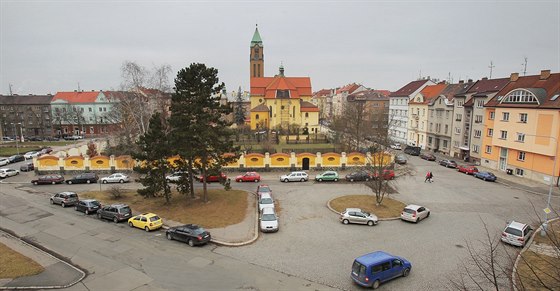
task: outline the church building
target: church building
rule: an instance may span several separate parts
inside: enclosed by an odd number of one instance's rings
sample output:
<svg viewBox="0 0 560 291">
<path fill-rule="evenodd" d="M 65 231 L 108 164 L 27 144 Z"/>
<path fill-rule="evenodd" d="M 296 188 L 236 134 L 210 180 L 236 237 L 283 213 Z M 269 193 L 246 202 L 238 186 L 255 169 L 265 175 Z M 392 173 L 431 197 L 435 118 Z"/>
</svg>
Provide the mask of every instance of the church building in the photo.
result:
<svg viewBox="0 0 560 291">
<path fill-rule="evenodd" d="M 250 117 L 251 130 L 289 129 L 287 126 L 297 124 L 303 133 L 305 127 L 310 134 L 317 132 L 319 124 L 319 108 L 311 102 L 312 94 L 311 81 L 309 77 L 286 77 L 284 73 L 284 67 L 281 65 L 279 69 L 279 73 L 273 77 L 264 77 L 264 47 L 258 29 L 256 27 L 250 46 L 250 104 L 251 108 Z"/>
</svg>

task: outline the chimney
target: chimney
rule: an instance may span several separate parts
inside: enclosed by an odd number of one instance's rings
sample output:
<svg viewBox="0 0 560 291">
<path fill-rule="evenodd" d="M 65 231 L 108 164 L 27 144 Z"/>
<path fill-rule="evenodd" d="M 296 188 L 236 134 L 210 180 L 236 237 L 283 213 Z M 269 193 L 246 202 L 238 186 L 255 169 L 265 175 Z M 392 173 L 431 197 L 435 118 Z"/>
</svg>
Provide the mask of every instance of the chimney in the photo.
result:
<svg viewBox="0 0 560 291">
<path fill-rule="evenodd" d="M 513 82 L 517 81 L 519 78 L 519 73 L 511 73 L 510 77 L 510 81 Z"/>
<path fill-rule="evenodd" d="M 474 82 L 473 81 L 473 79 L 468 79 L 468 83 Z"/>
<path fill-rule="evenodd" d="M 74 90 L 74 92 L 77 92 L 77 90 Z"/>
<path fill-rule="evenodd" d="M 488 77 L 483 77 L 482 80 L 488 80 Z"/>
<path fill-rule="evenodd" d="M 464 82 L 464 80 L 459 80 L 459 84 L 463 84 Z"/>
<path fill-rule="evenodd" d="M 540 79 L 541 80 L 545 80 L 549 78 L 551 74 L 551 71 L 549 70 L 541 70 Z"/>
</svg>

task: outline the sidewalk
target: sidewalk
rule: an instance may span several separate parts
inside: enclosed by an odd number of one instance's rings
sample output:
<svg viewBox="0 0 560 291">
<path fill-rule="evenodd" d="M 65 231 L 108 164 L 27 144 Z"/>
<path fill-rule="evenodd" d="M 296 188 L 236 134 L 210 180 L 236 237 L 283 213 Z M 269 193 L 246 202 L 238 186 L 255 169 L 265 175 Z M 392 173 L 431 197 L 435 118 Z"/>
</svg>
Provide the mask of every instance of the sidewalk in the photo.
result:
<svg viewBox="0 0 560 291">
<path fill-rule="evenodd" d="M 57 258 L 52 255 L 29 244 L 16 237 L 2 231 L 0 231 L 0 242 L 19 253 L 33 260 L 44 267 L 44 271 L 36 275 L 11 279 L 0 279 L 0 289 L 6 289 L 10 290 L 19 289 L 40 289 L 65 288 L 74 285 L 83 279 L 87 275 L 83 271 Z"/>
</svg>

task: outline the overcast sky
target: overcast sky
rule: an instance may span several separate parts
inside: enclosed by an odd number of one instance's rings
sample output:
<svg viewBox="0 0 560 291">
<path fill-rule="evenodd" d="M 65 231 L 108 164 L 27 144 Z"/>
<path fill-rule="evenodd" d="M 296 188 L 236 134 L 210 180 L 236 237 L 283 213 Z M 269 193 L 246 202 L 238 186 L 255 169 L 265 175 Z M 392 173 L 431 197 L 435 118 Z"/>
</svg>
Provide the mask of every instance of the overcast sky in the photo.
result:
<svg viewBox="0 0 560 291">
<path fill-rule="evenodd" d="M 1 4 L 0 94 L 8 94 L 10 83 L 15 94 L 42 94 L 76 90 L 79 82 L 81 90 L 106 90 L 118 88 L 121 82 L 120 68 L 125 59 L 149 67 L 167 64 L 173 68 L 172 83 L 178 70 L 194 62 L 200 62 L 218 69 L 220 80 L 225 82 L 228 90 L 249 89 L 249 45 L 257 22 L 264 45 L 266 76 L 273 76 L 283 62 L 287 76 L 310 76 L 314 91 L 341 86 L 355 81 L 368 87 L 394 91 L 420 76 L 444 79 L 478 79 L 490 75 L 490 61 L 494 64 L 492 78 L 507 77 L 513 72 L 523 73 L 524 56 L 528 58 L 527 75 L 540 73 L 543 68 L 560 72 L 560 0 L 544 1 L 299 1 L 52 1 L 0 0 Z"/>
</svg>

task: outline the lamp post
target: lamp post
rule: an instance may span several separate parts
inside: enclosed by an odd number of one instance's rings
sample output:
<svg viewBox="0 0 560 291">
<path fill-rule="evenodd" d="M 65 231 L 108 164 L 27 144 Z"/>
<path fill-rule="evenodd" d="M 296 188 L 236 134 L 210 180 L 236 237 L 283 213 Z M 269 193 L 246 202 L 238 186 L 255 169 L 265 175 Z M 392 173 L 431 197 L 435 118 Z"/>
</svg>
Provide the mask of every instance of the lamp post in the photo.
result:
<svg viewBox="0 0 560 291">
<path fill-rule="evenodd" d="M 18 155 L 20 154 L 19 149 L 19 144 L 17 136 L 16 124 L 22 125 L 20 124 L 22 123 L 11 123 L 13 126 L 14 130 L 14 134 L 16 142 L 17 153 Z"/>
<path fill-rule="evenodd" d="M 548 137 L 552 139 L 555 141 L 556 145 L 554 155 L 554 159 L 553 163 L 552 174 L 550 180 L 549 191 L 547 201 L 547 206 L 545 210 L 544 209 L 545 214 L 545 218 L 543 224 L 543 231 L 541 232 L 541 236 L 546 236 L 547 229 L 548 223 L 548 214 L 550 211 L 552 190 L 553 188 L 554 177 L 556 165 L 558 149 L 558 140 L 555 138 L 551 136 Z"/>
</svg>

